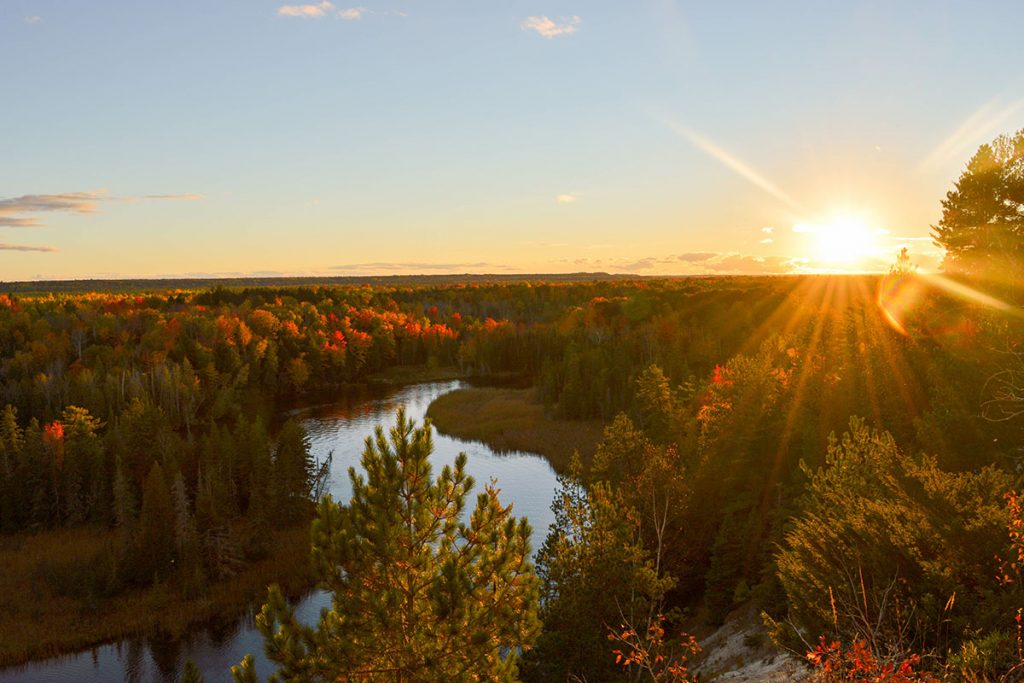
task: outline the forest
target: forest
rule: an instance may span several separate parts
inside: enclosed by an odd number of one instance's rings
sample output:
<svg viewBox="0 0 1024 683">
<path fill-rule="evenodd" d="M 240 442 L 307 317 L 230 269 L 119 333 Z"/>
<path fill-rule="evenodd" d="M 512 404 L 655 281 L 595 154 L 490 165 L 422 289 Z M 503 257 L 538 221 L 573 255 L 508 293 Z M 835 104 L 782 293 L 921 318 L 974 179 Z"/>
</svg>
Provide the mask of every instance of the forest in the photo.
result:
<svg viewBox="0 0 1024 683">
<path fill-rule="evenodd" d="M 9 548 L 72 530 L 94 530 L 103 541 L 77 562 L 46 556 L 31 571 L 31 580 L 97 614 L 117 598 L 155 590 L 187 600 L 217 592 L 255 563 L 289 550 L 272 535 L 293 528 L 312 547 L 309 561 L 260 579 L 253 600 L 299 571 L 298 590 L 317 583 L 335 595 L 317 627 L 299 622 L 284 591 L 273 588 L 257 621 L 283 680 L 691 680 L 702 653 L 692 628 L 721 625 L 738 609 L 754 609 L 772 642 L 823 681 L 1018 680 L 1024 667 L 1020 617 L 1024 602 L 1024 389 L 1020 217 L 995 242 L 962 226 L 977 219 L 978 178 L 1009 148 L 1019 179 L 1021 136 L 984 149 L 946 201 L 936 239 L 947 247 L 947 275 L 919 274 L 906 250 L 895 257 L 889 274 L 552 281 L 543 279 L 445 284 L 250 286 L 138 292 L 37 293 L 0 295 L 0 540 Z M 315 401 L 398 368 L 529 386 L 546 414 L 559 421 L 601 420 L 605 430 L 595 452 L 563 464 L 552 529 L 533 529 L 537 563 L 530 562 L 530 526 L 500 501 L 500 482 L 474 492 L 461 459 L 435 476 L 430 466 L 431 431 L 403 417 L 369 435 L 350 502 L 320 496 L 327 463 L 315 461 L 300 423 L 279 418 L 287 407 Z M 0 651 L 0 662 L 15 663 L 49 652 L 11 643 Z M 234 669 L 237 681 L 256 681 L 251 658 Z"/>
</svg>

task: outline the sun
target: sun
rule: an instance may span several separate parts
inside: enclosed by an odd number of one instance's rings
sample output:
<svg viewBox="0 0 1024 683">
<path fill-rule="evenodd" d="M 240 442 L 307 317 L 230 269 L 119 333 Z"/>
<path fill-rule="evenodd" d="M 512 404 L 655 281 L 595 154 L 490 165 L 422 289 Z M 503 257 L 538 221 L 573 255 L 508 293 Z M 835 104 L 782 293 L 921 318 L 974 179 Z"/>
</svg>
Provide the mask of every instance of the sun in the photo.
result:
<svg viewBox="0 0 1024 683">
<path fill-rule="evenodd" d="M 851 215 L 838 215 L 824 222 L 812 224 L 799 224 L 794 227 L 794 232 L 807 234 L 808 239 L 807 248 L 808 254 L 813 260 L 840 267 L 850 267 L 877 256 L 881 250 L 879 238 L 885 231 L 874 228 L 865 219 Z"/>
</svg>

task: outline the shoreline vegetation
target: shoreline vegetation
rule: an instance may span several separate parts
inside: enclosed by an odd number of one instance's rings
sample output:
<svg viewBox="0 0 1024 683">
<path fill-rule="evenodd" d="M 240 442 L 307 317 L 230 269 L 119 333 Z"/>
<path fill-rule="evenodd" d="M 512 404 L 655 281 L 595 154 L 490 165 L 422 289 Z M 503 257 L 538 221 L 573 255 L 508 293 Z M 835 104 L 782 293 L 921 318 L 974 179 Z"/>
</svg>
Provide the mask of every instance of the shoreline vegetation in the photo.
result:
<svg viewBox="0 0 1024 683">
<path fill-rule="evenodd" d="M 578 449 L 584 462 L 589 461 L 602 437 L 604 426 L 603 420 L 569 420 L 550 417 L 536 398 L 534 389 L 470 387 L 444 394 L 433 401 L 427 410 L 427 416 L 441 433 L 466 440 L 482 442 L 497 451 L 520 451 L 538 453 L 546 457 L 556 471 L 563 474 L 567 469 L 574 451 Z"/>
<path fill-rule="evenodd" d="M 0 622 L 0 670 L 100 646 L 125 638 L 159 634 L 178 639 L 197 627 L 232 614 L 234 620 L 266 599 L 267 586 L 276 582 L 287 596 L 298 597 L 315 585 L 308 560 L 310 539 L 308 523 L 272 530 L 270 546 L 278 550 L 248 564 L 231 579 L 211 583 L 201 596 L 184 600 L 179 580 L 168 580 L 140 590 L 132 590 L 112 598 L 95 600 L 70 596 L 61 586 L 73 578 L 75 571 L 113 541 L 117 531 L 90 527 L 79 527 L 18 534 L 0 538 Z"/>
</svg>

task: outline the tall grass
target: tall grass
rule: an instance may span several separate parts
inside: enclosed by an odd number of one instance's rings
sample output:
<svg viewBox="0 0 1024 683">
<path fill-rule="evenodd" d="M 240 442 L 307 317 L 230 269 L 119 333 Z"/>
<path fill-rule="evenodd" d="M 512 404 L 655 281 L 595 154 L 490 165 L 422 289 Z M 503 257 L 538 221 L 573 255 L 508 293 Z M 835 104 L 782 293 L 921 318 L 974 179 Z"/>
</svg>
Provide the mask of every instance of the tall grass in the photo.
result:
<svg viewBox="0 0 1024 683">
<path fill-rule="evenodd" d="M 499 451 L 515 450 L 539 453 L 547 457 L 556 471 L 564 472 L 567 468 L 574 450 L 578 450 L 585 461 L 589 460 L 602 436 L 604 423 L 599 420 L 575 421 L 552 418 L 546 414 L 542 405 L 534 400 L 533 389 L 477 388 L 465 388 L 440 396 L 430 405 L 427 414 L 439 431 L 462 439 L 480 441 Z"/>
</svg>

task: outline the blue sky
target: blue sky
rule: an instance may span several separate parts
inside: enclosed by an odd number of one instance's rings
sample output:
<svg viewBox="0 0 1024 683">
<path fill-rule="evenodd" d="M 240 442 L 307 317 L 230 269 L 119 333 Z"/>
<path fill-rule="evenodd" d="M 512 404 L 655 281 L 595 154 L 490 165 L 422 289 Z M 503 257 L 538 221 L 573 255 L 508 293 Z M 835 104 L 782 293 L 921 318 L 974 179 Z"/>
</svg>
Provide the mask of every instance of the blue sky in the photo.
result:
<svg viewBox="0 0 1024 683">
<path fill-rule="evenodd" d="M 3 0 L 0 15 L 0 279 L 186 275 L 604 271 L 645 273 L 754 272 L 882 267 L 904 243 L 925 267 L 937 263 L 927 228 L 940 217 L 940 201 L 978 144 L 1024 126 L 1023 3 L 941 2 L 504 2 L 405 0 L 315 3 L 220 0 L 161 2 Z M 863 246 L 857 262 L 829 262 L 837 244 Z"/>
</svg>

